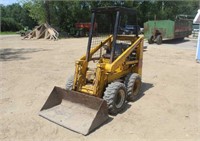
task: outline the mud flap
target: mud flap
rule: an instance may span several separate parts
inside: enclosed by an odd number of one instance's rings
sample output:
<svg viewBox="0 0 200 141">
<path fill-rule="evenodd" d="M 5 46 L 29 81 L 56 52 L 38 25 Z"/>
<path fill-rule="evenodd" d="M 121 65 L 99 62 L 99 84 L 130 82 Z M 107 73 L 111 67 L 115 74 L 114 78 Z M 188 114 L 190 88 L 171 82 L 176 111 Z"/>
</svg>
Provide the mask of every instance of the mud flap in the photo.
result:
<svg viewBox="0 0 200 141">
<path fill-rule="evenodd" d="M 108 118 L 108 112 L 107 103 L 102 99 L 75 91 L 69 91 L 58 87 L 54 87 L 53 91 L 51 93 L 46 102 L 40 111 L 39 115 L 47 119 L 64 127 L 79 133 L 86 135 L 88 134 L 96 128 L 103 124 Z"/>
</svg>

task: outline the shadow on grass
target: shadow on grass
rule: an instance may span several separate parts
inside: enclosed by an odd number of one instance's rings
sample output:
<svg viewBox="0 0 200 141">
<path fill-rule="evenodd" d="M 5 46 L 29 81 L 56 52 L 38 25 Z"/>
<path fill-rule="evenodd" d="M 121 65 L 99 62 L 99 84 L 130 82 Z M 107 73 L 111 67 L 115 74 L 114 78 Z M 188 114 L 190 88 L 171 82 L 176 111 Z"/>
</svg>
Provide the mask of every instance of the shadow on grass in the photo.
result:
<svg viewBox="0 0 200 141">
<path fill-rule="evenodd" d="M 5 49 L 0 49 L 0 61 L 10 61 L 23 60 L 30 59 L 30 57 L 24 57 L 23 55 L 27 54 L 32 53 L 43 51 L 47 51 L 49 49 L 43 49 L 27 48 L 22 48 L 18 49 L 8 48 L 3 48 Z"/>
</svg>

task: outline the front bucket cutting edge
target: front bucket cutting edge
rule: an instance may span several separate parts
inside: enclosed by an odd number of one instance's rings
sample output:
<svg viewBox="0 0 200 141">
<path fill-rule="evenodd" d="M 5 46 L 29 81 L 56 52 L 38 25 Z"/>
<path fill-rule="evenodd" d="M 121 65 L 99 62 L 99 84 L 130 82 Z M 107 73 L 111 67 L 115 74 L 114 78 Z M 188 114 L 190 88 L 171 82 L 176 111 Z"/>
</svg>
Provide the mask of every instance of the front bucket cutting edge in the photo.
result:
<svg viewBox="0 0 200 141">
<path fill-rule="evenodd" d="M 47 119 L 64 127 L 74 131 L 82 134 L 85 135 L 89 134 L 90 132 L 104 123 L 108 118 L 108 112 L 107 103 L 102 99 L 92 96 L 78 92 L 65 90 L 63 89 L 58 87 L 54 87 L 53 91 L 51 93 L 46 102 L 40 111 L 39 115 Z"/>
</svg>

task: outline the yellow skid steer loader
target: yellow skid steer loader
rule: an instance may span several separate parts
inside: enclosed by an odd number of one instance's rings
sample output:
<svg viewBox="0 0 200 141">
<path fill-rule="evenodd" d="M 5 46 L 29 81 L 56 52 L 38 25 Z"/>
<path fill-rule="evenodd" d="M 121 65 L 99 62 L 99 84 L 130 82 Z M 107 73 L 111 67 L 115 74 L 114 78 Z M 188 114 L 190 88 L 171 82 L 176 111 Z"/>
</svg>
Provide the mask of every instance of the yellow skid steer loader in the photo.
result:
<svg viewBox="0 0 200 141">
<path fill-rule="evenodd" d="M 109 118 L 108 114 L 115 115 L 122 111 L 124 109 L 126 101 L 132 101 L 138 99 L 141 83 L 143 51 L 143 36 L 138 35 L 136 11 L 132 9 L 119 7 L 107 7 L 105 8 L 97 8 L 92 10 L 91 25 L 88 42 L 86 54 L 81 57 L 75 64 L 75 72 L 73 76 L 68 79 L 65 89 L 57 87 L 54 88 L 40 112 L 39 115 L 51 121 L 76 132 L 86 135 L 104 123 Z M 130 29 L 135 34 L 129 35 L 123 35 L 124 31 L 123 27 L 127 24 L 134 24 L 136 28 Z M 94 30 L 94 25 L 97 24 L 97 30 Z"/>
</svg>

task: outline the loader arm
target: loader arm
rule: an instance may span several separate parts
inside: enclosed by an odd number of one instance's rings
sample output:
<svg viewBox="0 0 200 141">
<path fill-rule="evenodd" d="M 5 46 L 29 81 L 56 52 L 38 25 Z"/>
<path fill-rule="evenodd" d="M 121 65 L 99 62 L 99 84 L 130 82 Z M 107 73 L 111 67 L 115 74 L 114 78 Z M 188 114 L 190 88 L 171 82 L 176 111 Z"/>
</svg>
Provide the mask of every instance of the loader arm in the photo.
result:
<svg viewBox="0 0 200 141">
<path fill-rule="evenodd" d="M 120 55 L 114 62 L 110 64 L 106 64 L 106 66 L 105 67 L 108 72 L 114 72 L 118 67 L 123 65 L 124 63 L 127 64 L 137 64 L 137 70 L 134 70 L 141 75 L 142 75 L 142 69 L 141 64 L 142 66 L 143 50 L 143 41 L 144 37 L 142 36 L 140 36 L 135 42 Z M 136 49 L 137 55 L 138 53 L 137 59 L 136 61 L 132 61 L 126 62 L 126 58 Z"/>
<path fill-rule="evenodd" d="M 81 91 L 82 89 L 82 85 L 83 87 L 86 83 L 86 75 L 88 67 L 88 61 L 86 59 L 87 54 L 85 55 L 84 55 L 80 58 L 81 59 L 76 61 L 75 72 L 74 78 L 73 87 L 72 89 L 77 91 Z M 89 62 L 91 60 L 93 55 L 104 45 L 107 43 L 111 42 L 112 40 L 112 35 L 111 35 L 103 41 L 98 45 L 90 50 L 90 53 L 88 54 L 89 58 Z M 95 92 L 93 91 L 91 91 L 91 94 Z M 88 92 L 89 94 L 89 91 Z"/>
</svg>

